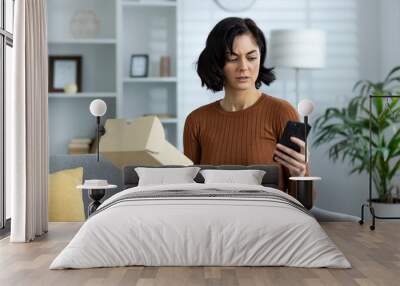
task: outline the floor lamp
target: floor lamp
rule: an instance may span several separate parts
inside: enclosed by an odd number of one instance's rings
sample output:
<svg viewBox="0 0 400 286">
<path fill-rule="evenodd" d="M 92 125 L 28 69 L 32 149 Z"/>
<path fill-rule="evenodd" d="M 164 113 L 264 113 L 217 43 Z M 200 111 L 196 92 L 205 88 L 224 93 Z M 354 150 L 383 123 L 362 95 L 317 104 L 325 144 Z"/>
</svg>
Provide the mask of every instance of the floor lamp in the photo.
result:
<svg viewBox="0 0 400 286">
<path fill-rule="evenodd" d="M 270 57 L 272 66 L 280 68 L 290 68 L 295 70 L 295 86 L 296 104 L 297 106 L 300 100 L 299 93 L 299 73 L 301 69 L 313 69 L 325 67 L 326 55 L 326 39 L 324 31 L 307 29 L 305 30 L 272 30 L 270 37 Z"/>
</svg>

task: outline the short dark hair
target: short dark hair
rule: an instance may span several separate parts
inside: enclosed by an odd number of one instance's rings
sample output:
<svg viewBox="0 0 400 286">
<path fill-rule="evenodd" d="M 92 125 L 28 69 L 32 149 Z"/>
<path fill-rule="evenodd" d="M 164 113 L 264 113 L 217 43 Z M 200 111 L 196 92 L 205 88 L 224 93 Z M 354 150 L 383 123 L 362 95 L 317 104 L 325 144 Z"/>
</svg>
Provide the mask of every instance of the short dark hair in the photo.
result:
<svg viewBox="0 0 400 286">
<path fill-rule="evenodd" d="M 224 76 L 223 69 L 226 62 L 226 54 L 227 50 L 232 52 L 232 47 L 235 37 L 250 32 L 255 39 L 260 51 L 260 70 L 255 85 L 257 89 L 260 87 L 262 82 L 268 85 L 275 80 L 275 76 L 273 72 L 273 68 L 266 68 L 263 64 L 265 60 L 267 51 L 265 36 L 252 19 L 247 18 L 229 17 L 218 22 L 207 37 L 206 46 L 200 55 L 197 64 L 197 72 L 201 79 L 202 86 L 205 86 L 214 92 L 221 91 L 224 85 Z"/>
</svg>

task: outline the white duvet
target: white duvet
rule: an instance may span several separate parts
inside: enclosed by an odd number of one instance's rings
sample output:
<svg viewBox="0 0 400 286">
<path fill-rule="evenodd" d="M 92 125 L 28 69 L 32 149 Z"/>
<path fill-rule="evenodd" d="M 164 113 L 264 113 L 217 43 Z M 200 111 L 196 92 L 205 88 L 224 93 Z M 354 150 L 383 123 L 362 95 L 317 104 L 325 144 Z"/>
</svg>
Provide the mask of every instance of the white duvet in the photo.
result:
<svg viewBox="0 0 400 286">
<path fill-rule="evenodd" d="M 158 198 L 128 201 L 112 204 L 115 200 L 133 192 L 176 190 L 203 190 L 212 188 L 219 190 L 260 190 L 298 202 L 286 194 L 276 189 L 251 185 L 225 184 L 181 184 L 173 185 L 137 187 L 125 190 L 106 200 L 100 207 L 104 209 L 87 220 L 72 240 L 50 265 L 50 269 L 108 267 L 134 265 L 157 266 L 204 266 L 208 265 L 221 266 L 280 266 L 350 268 L 350 264 L 313 217 L 290 205 L 256 198 L 196 198 Z"/>
</svg>

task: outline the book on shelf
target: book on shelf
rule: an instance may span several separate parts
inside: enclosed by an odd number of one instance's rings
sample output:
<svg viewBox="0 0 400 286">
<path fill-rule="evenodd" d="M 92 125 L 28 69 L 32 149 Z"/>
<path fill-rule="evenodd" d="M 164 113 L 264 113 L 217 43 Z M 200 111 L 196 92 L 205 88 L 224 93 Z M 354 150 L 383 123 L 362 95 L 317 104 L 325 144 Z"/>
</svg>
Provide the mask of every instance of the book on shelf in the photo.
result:
<svg viewBox="0 0 400 286">
<path fill-rule="evenodd" d="M 89 138 L 74 138 L 72 139 L 71 139 L 68 145 L 68 154 L 88 154 L 90 150 L 90 146 L 93 140 Z"/>
<path fill-rule="evenodd" d="M 91 143 L 93 140 L 94 139 L 86 138 L 75 138 L 70 140 L 70 144 L 91 144 Z"/>
</svg>

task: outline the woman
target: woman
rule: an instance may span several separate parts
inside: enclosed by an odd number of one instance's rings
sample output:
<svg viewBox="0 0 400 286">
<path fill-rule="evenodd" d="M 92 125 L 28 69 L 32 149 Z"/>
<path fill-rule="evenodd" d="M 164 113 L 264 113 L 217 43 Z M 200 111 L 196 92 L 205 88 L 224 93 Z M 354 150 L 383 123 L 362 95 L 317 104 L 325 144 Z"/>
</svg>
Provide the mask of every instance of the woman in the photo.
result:
<svg viewBox="0 0 400 286">
<path fill-rule="evenodd" d="M 190 113 L 185 122 L 184 135 L 184 153 L 196 164 L 206 164 L 217 165 L 232 164 L 236 165 L 269 164 L 275 161 L 283 167 L 280 180 L 281 189 L 286 190 L 288 186 L 288 177 L 293 176 L 304 176 L 308 168 L 305 162 L 304 149 L 304 142 L 297 138 L 291 137 L 292 141 L 301 147 L 299 153 L 277 143 L 288 120 L 298 121 L 299 117 L 296 111 L 288 102 L 262 93 L 259 89 L 262 82 L 268 85 L 275 79 L 272 69 L 265 68 L 263 64 L 266 57 L 266 42 L 263 33 L 251 19 L 246 19 L 232 17 L 221 20 L 211 31 L 207 39 L 205 48 L 199 56 L 197 67 L 197 71 L 203 85 L 214 92 L 225 90 L 223 99 L 201 107 Z"/>
</svg>

